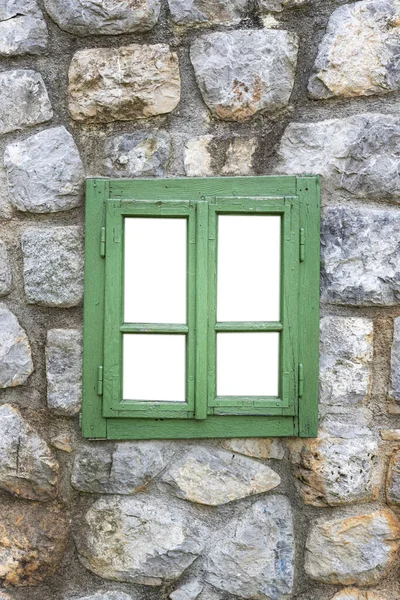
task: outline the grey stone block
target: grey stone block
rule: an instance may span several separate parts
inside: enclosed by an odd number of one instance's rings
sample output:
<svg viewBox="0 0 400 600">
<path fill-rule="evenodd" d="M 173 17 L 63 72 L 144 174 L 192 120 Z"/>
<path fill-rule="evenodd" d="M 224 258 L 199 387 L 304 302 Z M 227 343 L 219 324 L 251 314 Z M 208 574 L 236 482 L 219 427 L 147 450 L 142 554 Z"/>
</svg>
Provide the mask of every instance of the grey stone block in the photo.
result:
<svg viewBox="0 0 400 600">
<path fill-rule="evenodd" d="M 160 11 L 160 0 L 121 0 L 109 2 L 100 2 L 96 0 L 44 0 L 45 9 L 61 29 L 78 36 L 95 35 L 114 35 L 148 31 L 154 27 L 157 22 Z"/>
<path fill-rule="evenodd" d="M 249 4 L 247 0 L 168 0 L 170 12 L 173 22 L 179 25 L 195 25 L 206 24 L 210 25 L 223 24 L 229 24 L 231 25 L 238 24 L 247 14 Z"/>
<path fill-rule="evenodd" d="M 113 138 L 108 141 L 105 148 L 106 159 L 105 164 L 107 175 L 111 177 L 137 177 L 141 176 L 145 177 L 156 176 L 160 177 L 164 175 L 165 168 L 170 158 L 171 150 L 171 142 L 169 134 L 165 132 L 149 132 L 148 131 L 124 134 Z"/>
<path fill-rule="evenodd" d="M 293 33 L 281 30 L 242 30 L 244 31 L 217 32 L 201 36 L 191 44 L 190 57 L 194 68 L 196 79 L 205 103 L 214 115 L 224 120 L 233 121 L 246 121 L 259 112 L 274 112 L 287 106 L 292 92 L 297 59 L 298 43 L 297 36 Z"/>
<path fill-rule="evenodd" d="M 396 402 L 400 403 L 400 317 L 397 317 L 394 321 L 394 329 L 393 342 L 391 352 L 391 374 L 390 395 Z"/>
<path fill-rule="evenodd" d="M 4 71 L 0 73 L 0 134 L 4 134 L 48 121 L 53 118 L 53 112 L 44 82 L 40 74 L 32 70 L 28 70 L 16 69 L 18 70 Z"/>
<path fill-rule="evenodd" d="M 0 0 L 0 56 L 16 56 L 28 54 L 36 55 L 46 48 L 48 41 L 48 34 L 46 24 L 42 14 L 37 4 L 36 0 Z"/>
<path fill-rule="evenodd" d="M 0 388 L 13 387 L 24 384 L 33 371 L 33 367 L 30 344 L 27 335 L 20 325 L 16 317 L 4 304 L 0 304 Z"/>
<path fill-rule="evenodd" d="M 322 290 L 322 300 L 329 303 L 359 306 L 392 306 L 400 303 L 400 213 L 395 209 L 381 209 L 333 207 L 327 209 L 324 216 L 321 233 L 322 253 L 322 268 L 321 272 Z"/>
<path fill-rule="evenodd" d="M 73 416 L 81 410 L 82 390 L 82 331 L 69 329 L 54 329 L 47 332 L 46 356 L 47 382 L 47 401 L 49 408 L 59 415 L 68 416 Z"/>
<path fill-rule="evenodd" d="M 5 296 L 10 293 L 12 285 L 12 272 L 7 250 L 4 242 L 0 239 L 0 296 Z"/>
<path fill-rule="evenodd" d="M 397 507 L 400 506 L 400 451 L 396 450 L 392 455 L 390 460 L 387 478 L 386 487 L 386 491 L 387 499 L 388 503 Z"/>
<path fill-rule="evenodd" d="M 45 213 L 63 211 L 79 206 L 83 196 L 85 172 L 78 150 L 71 134 L 63 127 L 56 127 L 38 133 L 24 140 L 15 142 L 6 147 L 4 162 L 7 170 L 10 198 L 12 203 L 18 210 L 39 213 Z"/>
<path fill-rule="evenodd" d="M 285 496 L 274 495 L 258 501 L 248 508 L 243 510 L 218 533 L 208 549 L 204 565 L 205 579 L 217 589 L 247 600 L 257 598 L 279 600 L 286 600 L 291 596 L 293 583 L 294 557 L 293 523 L 290 503 Z"/>
<path fill-rule="evenodd" d="M 24 285 L 28 304 L 38 304 L 44 306 L 69 307 L 76 306 L 82 302 L 83 294 L 83 247 L 82 232 L 79 226 L 72 226 L 68 227 L 34 228 L 25 230 L 22 235 L 22 248 L 24 259 Z"/>
</svg>

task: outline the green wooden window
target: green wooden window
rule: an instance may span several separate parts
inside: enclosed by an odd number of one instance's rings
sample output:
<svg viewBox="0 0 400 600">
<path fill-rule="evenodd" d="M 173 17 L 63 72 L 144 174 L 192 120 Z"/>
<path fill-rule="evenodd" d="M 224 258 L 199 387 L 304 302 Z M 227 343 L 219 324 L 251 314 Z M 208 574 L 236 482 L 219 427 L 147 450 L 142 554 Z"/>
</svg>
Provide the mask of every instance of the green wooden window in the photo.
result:
<svg viewBox="0 0 400 600">
<path fill-rule="evenodd" d="M 85 253 L 84 359 L 82 427 L 84 437 L 98 439 L 140 439 L 291 436 L 312 437 L 317 435 L 319 295 L 319 239 L 320 197 L 318 177 L 283 176 L 192 179 L 121 180 L 89 179 L 87 183 Z"/>
</svg>

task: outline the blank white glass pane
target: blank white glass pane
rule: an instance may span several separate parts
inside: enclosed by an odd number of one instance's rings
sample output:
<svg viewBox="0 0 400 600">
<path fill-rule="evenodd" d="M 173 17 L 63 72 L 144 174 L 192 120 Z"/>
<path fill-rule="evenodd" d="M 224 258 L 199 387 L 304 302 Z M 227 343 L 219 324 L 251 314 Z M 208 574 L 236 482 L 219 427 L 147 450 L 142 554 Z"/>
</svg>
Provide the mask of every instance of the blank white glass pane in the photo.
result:
<svg viewBox="0 0 400 600">
<path fill-rule="evenodd" d="M 217 321 L 280 321 L 280 241 L 281 216 L 255 216 L 251 215 L 239 216 L 218 216 L 218 276 Z"/>
<path fill-rule="evenodd" d="M 185 357 L 186 335 L 145 334 L 124 334 L 123 339 L 123 400 L 185 401 Z"/>
<path fill-rule="evenodd" d="M 186 254 L 187 224 L 186 219 L 154 218 L 125 218 L 125 255 L 124 298 L 125 302 L 124 317 L 125 322 L 140 323 L 186 323 Z"/>
<path fill-rule="evenodd" d="M 279 348 L 279 333 L 263 333 L 223 333 L 217 334 L 217 396 L 278 396 Z"/>
</svg>

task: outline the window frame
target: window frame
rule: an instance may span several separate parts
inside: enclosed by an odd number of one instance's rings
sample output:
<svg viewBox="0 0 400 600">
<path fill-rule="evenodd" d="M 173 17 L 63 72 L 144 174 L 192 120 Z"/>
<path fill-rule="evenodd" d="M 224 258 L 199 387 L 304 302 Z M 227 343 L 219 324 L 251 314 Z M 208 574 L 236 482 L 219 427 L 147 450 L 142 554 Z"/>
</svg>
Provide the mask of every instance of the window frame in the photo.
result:
<svg viewBox="0 0 400 600">
<path fill-rule="evenodd" d="M 94 439 L 143 439 L 286 436 L 313 437 L 317 436 L 318 408 L 319 303 L 319 245 L 320 189 L 318 176 L 293 177 L 276 177 L 191 178 L 136 180 L 88 179 L 86 190 L 85 280 L 82 433 L 84 437 Z M 121 380 L 121 348 L 109 343 L 112 330 L 127 331 L 121 324 L 123 297 L 118 282 L 123 282 L 123 218 L 130 216 L 180 216 L 188 219 L 188 360 L 189 405 L 162 403 L 137 402 L 127 410 L 123 410 L 119 401 L 121 397 Z M 281 243 L 283 284 L 281 298 L 282 335 L 289 337 L 292 351 L 290 360 L 281 350 L 281 377 L 280 388 L 285 402 L 277 405 L 276 398 L 229 398 L 207 397 L 206 390 L 215 390 L 211 365 L 216 358 L 214 342 L 218 328 L 214 323 L 216 299 L 216 220 L 218 214 L 240 214 L 283 214 Z M 241 323 L 241 331 L 254 330 L 253 325 Z M 171 326 L 164 332 L 179 332 L 182 326 Z M 134 330 L 149 331 L 149 327 L 144 324 Z M 298 280 L 298 293 L 289 283 Z M 201 327 L 208 318 L 210 328 Z M 285 326 L 291 314 L 290 328 Z M 293 269 L 288 269 L 288 255 Z"/>
</svg>

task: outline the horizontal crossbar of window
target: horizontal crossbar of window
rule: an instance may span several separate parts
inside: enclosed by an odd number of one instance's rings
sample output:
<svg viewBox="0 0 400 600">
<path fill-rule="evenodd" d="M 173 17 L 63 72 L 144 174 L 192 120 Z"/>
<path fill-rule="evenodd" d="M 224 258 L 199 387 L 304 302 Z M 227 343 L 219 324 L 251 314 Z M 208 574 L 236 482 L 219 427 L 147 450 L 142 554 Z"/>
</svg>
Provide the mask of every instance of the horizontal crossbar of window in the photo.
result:
<svg viewBox="0 0 400 600">
<path fill-rule="evenodd" d="M 278 332 L 283 330 L 283 325 L 279 322 L 217 322 L 215 328 L 216 332 Z"/>
<path fill-rule="evenodd" d="M 183 324 L 175 324 L 133 323 L 125 323 L 120 326 L 120 332 L 125 333 L 156 333 L 160 334 L 164 333 L 169 334 L 187 334 L 189 330 L 188 326 Z"/>
</svg>

